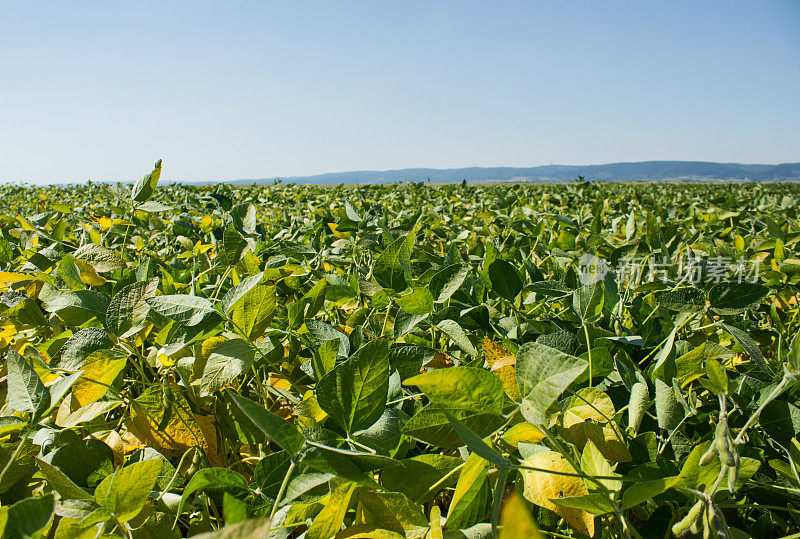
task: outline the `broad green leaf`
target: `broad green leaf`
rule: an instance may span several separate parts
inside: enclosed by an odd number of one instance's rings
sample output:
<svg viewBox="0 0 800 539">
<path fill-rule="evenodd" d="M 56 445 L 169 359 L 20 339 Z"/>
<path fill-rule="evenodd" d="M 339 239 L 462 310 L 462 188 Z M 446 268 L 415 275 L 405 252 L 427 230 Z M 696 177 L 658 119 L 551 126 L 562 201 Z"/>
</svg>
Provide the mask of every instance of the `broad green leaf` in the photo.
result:
<svg viewBox="0 0 800 539">
<path fill-rule="evenodd" d="M 53 494 L 48 494 L 43 496 L 25 498 L 8 507 L 5 515 L 0 514 L 0 530 L 4 539 L 26 539 L 40 537 L 39 533 L 49 525 L 54 517 L 55 501 Z"/>
<path fill-rule="evenodd" d="M 705 295 L 702 290 L 692 287 L 683 287 L 674 289 L 657 291 L 653 293 L 653 298 L 655 303 L 673 311 L 686 312 L 699 312 L 704 310 L 706 306 L 706 300 Z"/>
<path fill-rule="evenodd" d="M 724 315 L 737 314 L 743 312 L 748 309 L 757 306 L 769 292 L 769 288 L 757 284 L 746 282 L 722 282 L 713 286 L 709 292 L 709 302 L 712 309 L 717 312 Z"/>
<path fill-rule="evenodd" d="M 678 484 L 681 480 L 681 476 L 676 476 L 648 481 L 637 482 L 632 484 L 623 492 L 622 503 L 624 509 L 628 509 L 653 498 Z"/>
<path fill-rule="evenodd" d="M 520 408 L 524 417 L 533 424 L 545 424 L 547 416 L 547 411 L 569 384 L 587 368 L 588 364 L 585 360 L 535 342 L 525 344 L 518 350 L 515 368 L 518 384 L 523 400 Z"/>
<path fill-rule="evenodd" d="M 464 409 L 449 409 L 432 402 L 420 410 L 402 427 L 402 432 L 426 443 L 449 449 L 456 449 L 464 443 L 452 426 L 445 412 L 456 418 L 479 436 L 486 436 L 493 432 L 505 422 L 502 416 L 488 412 Z"/>
<path fill-rule="evenodd" d="M 445 415 L 450 422 L 456 432 L 470 450 L 479 455 L 479 456 L 501 468 L 507 468 L 510 464 L 504 457 L 492 448 L 487 445 L 485 441 L 460 421 L 444 410 Z"/>
<path fill-rule="evenodd" d="M 447 408 L 460 408 L 499 414 L 502 413 L 503 399 L 503 387 L 500 379 L 487 370 L 473 367 L 452 367 L 431 371 L 406 379 L 403 384 L 417 386 L 433 401 Z"/>
<path fill-rule="evenodd" d="M 184 505 L 189 498 L 195 493 L 199 491 L 203 491 L 216 498 L 221 502 L 223 493 L 240 493 L 248 491 L 248 484 L 242 475 L 232 470 L 225 468 L 205 468 L 198 471 L 192 477 L 184 490 L 179 503 L 177 514 L 181 513 Z M 152 460 L 141 463 L 155 462 L 161 465 L 157 461 Z"/>
<path fill-rule="evenodd" d="M 372 273 L 377 282 L 383 287 L 392 289 L 400 293 L 408 287 L 407 276 L 410 276 L 411 271 L 410 266 L 410 258 L 416 237 L 416 228 L 406 235 L 396 239 L 376 260 L 373 267 Z"/>
<path fill-rule="evenodd" d="M 88 357 L 93 353 L 99 350 L 110 350 L 113 346 L 113 342 L 108 334 L 103 330 L 99 328 L 84 328 L 77 332 L 65 342 L 59 353 L 58 357 L 54 361 L 54 366 L 60 369 L 68 371 L 77 371 L 82 369 Z"/>
<path fill-rule="evenodd" d="M 426 288 L 416 288 L 409 294 L 400 296 L 395 299 L 400 308 L 409 314 L 418 315 L 426 314 L 433 311 L 433 298 L 430 291 Z"/>
<path fill-rule="evenodd" d="M 38 298 L 42 301 L 42 306 L 45 311 L 56 314 L 67 324 L 73 326 L 79 326 L 96 317 L 102 322 L 108 309 L 109 301 L 107 296 L 93 290 L 81 290 L 73 292 L 63 291 L 47 291 L 43 290 Z"/>
<path fill-rule="evenodd" d="M 7 352 L 8 394 L 8 402 L 11 408 L 19 412 L 26 412 L 36 416 L 50 407 L 50 395 L 30 363 L 11 347 Z"/>
<path fill-rule="evenodd" d="M 250 421 L 268 437 L 293 456 L 299 453 L 304 444 L 303 435 L 289 422 L 271 413 L 258 404 L 229 390 L 227 394 L 233 403 L 240 408 Z"/>
<path fill-rule="evenodd" d="M 216 313 L 216 311 L 208 299 L 200 297 L 181 294 L 167 295 L 158 296 L 146 299 L 147 304 L 157 313 L 185 326 L 193 326 L 199 324 L 210 313 Z"/>
<path fill-rule="evenodd" d="M 413 502 L 401 493 L 391 492 L 379 492 L 362 490 L 357 494 L 359 502 L 376 520 L 382 528 L 401 533 L 407 536 L 428 529 L 428 520 L 422 510 L 421 506 Z"/>
<path fill-rule="evenodd" d="M 488 462 L 475 453 L 469 456 L 460 473 L 453 495 L 447 517 L 447 524 L 448 530 L 462 529 L 471 526 L 480 520 L 484 515 L 489 496 L 489 489 L 487 481 Z"/>
<path fill-rule="evenodd" d="M 440 482 L 439 489 L 453 487 L 457 479 L 457 474 L 451 475 L 449 480 L 443 480 L 446 474 L 465 462 L 457 457 L 428 453 L 397 461 L 398 465 L 385 469 L 381 474 L 381 484 L 386 490 L 403 493 L 410 499 L 422 503 L 427 502 L 437 494 L 438 490 L 430 491 L 431 487 Z"/>
<path fill-rule="evenodd" d="M 581 320 L 587 322 L 594 322 L 602 315 L 602 311 L 604 300 L 603 287 L 601 283 L 597 282 L 582 286 L 573 292 L 573 309 Z"/>
<path fill-rule="evenodd" d="M 745 351 L 757 364 L 764 372 L 771 375 L 772 372 L 767 363 L 766 359 L 761 351 L 759 346 L 750 336 L 747 332 L 737 327 L 718 321 L 718 325 L 727 331 L 739 344 Z"/>
<path fill-rule="evenodd" d="M 523 287 L 522 281 L 516 268 L 508 262 L 501 259 L 495 259 L 488 267 L 488 273 L 493 291 L 502 297 L 512 302 L 521 291 Z"/>
<path fill-rule="evenodd" d="M 329 372 L 318 382 L 316 390 L 318 403 L 347 434 L 370 426 L 380 417 L 386 406 L 386 400 L 389 384 L 388 339 L 377 339 L 366 344 L 347 360 L 341 363 Z"/>
<path fill-rule="evenodd" d="M 436 327 L 442 331 L 446 335 L 463 351 L 471 356 L 476 357 L 478 354 L 476 349 L 459 323 L 450 319 L 445 319 L 438 323 Z"/>
<path fill-rule="evenodd" d="M 95 243 L 89 243 L 79 248 L 72 253 L 73 259 L 87 261 L 97 272 L 102 273 L 124 268 L 125 264 L 120 255 L 114 250 L 102 246 Z"/>
<path fill-rule="evenodd" d="M 252 344 L 242 339 L 232 339 L 223 342 L 216 347 L 207 359 L 200 383 L 200 394 L 203 396 L 212 394 L 231 384 L 240 375 L 248 370 L 252 364 L 255 357 L 255 350 Z"/>
<path fill-rule="evenodd" d="M 446 301 L 461 287 L 470 271 L 470 266 L 459 264 L 454 264 L 444 268 L 433 276 L 429 284 L 429 289 L 436 303 L 442 303 Z"/>
<path fill-rule="evenodd" d="M 146 202 L 153 194 L 160 177 L 162 168 L 162 161 L 160 158 L 155 164 L 152 172 L 142 177 L 134 183 L 131 189 L 131 199 L 136 202 Z"/>
<path fill-rule="evenodd" d="M 95 502 L 107 513 L 114 516 L 119 522 L 126 522 L 138 515 L 144 506 L 161 470 L 161 464 L 159 460 L 154 459 L 135 463 L 121 468 L 105 479 L 97 487 L 94 494 Z"/>
<path fill-rule="evenodd" d="M 601 515 L 613 512 L 615 511 L 614 504 L 605 494 L 597 493 L 592 493 L 583 495 L 555 498 L 551 500 L 553 504 L 560 507 L 577 509 L 585 511 L 593 515 Z"/>
<path fill-rule="evenodd" d="M 150 307 L 146 300 L 155 297 L 159 279 L 154 278 L 146 281 L 135 282 L 122 288 L 110 301 L 105 317 L 106 325 L 109 331 L 121 339 L 127 338 L 137 333 L 145 327 Z"/>
</svg>

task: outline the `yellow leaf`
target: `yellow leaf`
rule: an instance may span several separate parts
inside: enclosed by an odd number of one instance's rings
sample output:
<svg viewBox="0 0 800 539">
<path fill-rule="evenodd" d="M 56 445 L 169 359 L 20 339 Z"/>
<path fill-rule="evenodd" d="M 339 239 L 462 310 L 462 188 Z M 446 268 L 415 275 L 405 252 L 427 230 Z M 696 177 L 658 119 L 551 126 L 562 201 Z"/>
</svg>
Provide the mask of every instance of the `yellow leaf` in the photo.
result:
<svg viewBox="0 0 800 539">
<path fill-rule="evenodd" d="M 527 443 L 537 443 L 544 438 L 544 434 L 530 423 L 525 422 L 515 425 L 503 434 L 502 439 L 504 442 L 516 448 L 520 442 Z"/>
<path fill-rule="evenodd" d="M 589 493 L 582 479 L 578 477 L 563 475 L 557 475 L 549 472 L 555 472 L 575 474 L 577 472 L 559 452 L 545 451 L 536 454 L 523 461 L 523 465 L 547 471 L 521 470 L 524 486 L 524 497 L 533 503 L 554 512 L 563 518 L 579 533 L 590 536 L 594 536 L 594 516 L 582 509 L 557 506 L 550 499 L 574 496 L 581 496 Z"/>
<path fill-rule="evenodd" d="M 102 216 L 100 217 L 93 217 L 94 221 L 101 227 L 101 231 L 105 232 L 109 230 L 113 225 L 113 221 L 107 217 Z"/>
<path fill-rule="evenodd" d="M 509 351 L 500 344 L 495 342 L 488 338 L 484 338 L 482 341 L 482 348 L 484 359 L 490 367 L 494 365 L 496 361 L 500 360 L 502 358 L 515 357 L 514 353 Z"/>
<path fill-rule="evenodd" d="M 169 410 L 166 409 L 161 386 L 151 387 L 130 404 L 130 417 L 127 423 L 128 430 L 139 440 L 160 450 L 178 456 L 191 447 L 202 447 L 214 465 L 223 465 L 224 461 L 217 451 L 215 428 L 213 424 L 213 416 L 199 416 L 194 414 L 176 382 L 169 382 L 166 387 L 167 397 L 171 405 Z"/>
<path fill-rule="evenodd" d="M 615 408 L 609 396 L 596 388 L 587 387 L 578 391 L 563 414 L 562 426 L 566 431 L 566 437 L 581 450 L 590 438 L 607 460 L 614 462 L 629 462 L 633 458 L 614 424 Z"/>
<path fill-rule="evenodd" d="M 84 363 L 82 376 L 75 382 L 72 391 L 73 399 L 79 408 L 101 399 L 107 392 L 110 386 L 125 366 L 128 358 L 111 350 L 97 350 L 89 355 Z"/>
<path fill-rule="evenodd" d="M 534 539 L 545 539 L 536 525 L 521 496 L 517 492 L 513 492 L 505 501 L 501 510 L 499 535 L 499 539 L 517 539 L 521 538 Z"/>
<path fill-rule="evenodd" d="M 84 260 L 80 259 L 74 259 L 75 264 L 80 273 L 80 280 L 84 283 L 91 286 L 101 286 L 107 282 L 106 279 L 98 274 L 93 266 Z"/>
<path fill-rule="evenodd" d="M 115 430 L 110 431 L 95 433 L 91 435 L 107 444 L 114 454 L 115 460 L 115 467 L 121 466 L 124 461 L 124 457 L 146 446 L 142 442 L 130 433 L 126 432 L 121 435 Z"/>
</svg>

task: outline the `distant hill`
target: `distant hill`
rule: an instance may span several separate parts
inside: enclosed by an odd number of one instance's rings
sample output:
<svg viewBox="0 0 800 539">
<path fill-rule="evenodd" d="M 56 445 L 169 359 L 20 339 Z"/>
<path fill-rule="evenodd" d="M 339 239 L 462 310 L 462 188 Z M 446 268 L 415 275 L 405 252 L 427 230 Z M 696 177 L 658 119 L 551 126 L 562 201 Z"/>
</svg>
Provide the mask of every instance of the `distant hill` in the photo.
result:
<svg viewBox="0 0 800 539">
<path fill-rule="evenodd" d="M 789 163 L 774 165 L 703 162 L 695 161 L 648 161 L 615 163 L 600 165 L 553 165 L 521 168 L 507 167 L 440 169 L 418 168 L 382 171 L 356 171 L 328 173 L 310 176 L 284 177 L 283 182 L 330 184 L 384 183 L 426 181 L 441 183 L 459 182 L 464 179 L 471 182 L 494 182 L 511 181 L 548 182 L 569 181 L 581 176 L 589 180 L 618 181 L 663 181 L 667 180 L 700 181 L 726 180 L 759 181 L 800 180 L 800 163 Z M 277 178 L 256 179 L 241 179 L 230 182 L 236 184 L 272 184 Z"/>
</svg>

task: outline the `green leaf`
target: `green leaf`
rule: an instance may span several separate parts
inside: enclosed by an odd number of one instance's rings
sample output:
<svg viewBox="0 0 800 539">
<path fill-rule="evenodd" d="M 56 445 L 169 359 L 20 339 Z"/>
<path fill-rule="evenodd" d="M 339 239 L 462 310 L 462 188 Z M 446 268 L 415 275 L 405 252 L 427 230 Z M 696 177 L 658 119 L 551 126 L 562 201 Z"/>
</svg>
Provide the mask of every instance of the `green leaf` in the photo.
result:
<svg viewBox="0 0 800 539">
<path fill-rule="evenodd" d="M 155 297 L 158 285 L 159 279 L 155 278 L 146 281 L 136 282 L 124 287 L 111 299 L 105 316 L 106 326 L 108 330 L 119 338 L 124 339 L 135 334 L 145 327 L 150 307 L 146 300 Z"/>
<path fill-rule="evenodd" d="M 708 379 L 704 385 L 706 388 L 719 395 L 723 395 L 728 393 L 728 378 L 724 368 L 718 361 L 712 358 L 706 359 L 706 372 Z"/>
<path fill-rule="evenodd" d="M 490 447 L 477 435 L 468 427 L 445 410 L 443 412 L 445 416 L 451 424 L 458 435 L 464 442 L 470 450 L 501 468 L 508 468 L 509 462 L 500 454 Z"/>
<path fill-rule="evenodd" d="M 264 272 L 260 272 L 260 273 L 244 279 L 237 285 L 228 290 L 221 300 L 220 309 L 224 314 L 230 314 L 231 309 L 239 303 L 250 292 L 260 284 L 264 276 Z"/>
<path fill-rule="evenodd" d="M 194 326 L 202 322 L 208 313 L 217 313 L 209 300 L 201 297 L 182 294 L 166 295 L 158 296 L 146 299 L 147 304 L 157 313 L 182 325 L 189 326 Z"/>
<path fill-rule="evenodd" d="M 395 300 L 402 310 L 410 314 L 417 315 L 427 314 L 433 311 L 433 298 L 430 291 L 426 288 L 415 288 L 411 293 L 395 298 Z"/>
<path fill-rule="evenodd" d="M 78 326 L 82 325 L 95 317 L 102 321 L 109 306 L 109 301 L 108 297 L 93 290 L 81 290 L 73 292 L 63 291 L 47 291 L 43 289 L 39 297 L 42 302 L 42 306 L 45 311 L 56 314 L 67 324 L 73 326 Z"/>
<path fill-rule="evenodd" d="M 769 292 L 769 288 L 758 284 L 746 282 L 720 282 L 713 286 L 709 292 L 709 302 L 712 309 L 717 312 L 724 315 L 736 314 L 741 313 L 748 309 L 756 307 Z"/>
<path fill-rule="evenodd" d="M 348 434 L 370 426 L 381 416 L 385 408 L 389 382 L 388 339 L 382 338 L 370 342 L 359 349 L 352 357 L 336 366 L 319 381 L 316 389 L 318 401 L 323 410 L 331 416 Z"/>
<path fill-rule="evenodd" d="M 382 528 L 401 533 L 407 536 L 424 529 L 428 528 L 428 520 L 422 510 L 421 506 L 411 501 L 402 493 L 390 492 L 380 492 L 361 490 L 358 494 L 358 499 L 362 505 L 376 520 Z"/>
<path fill-rule="evenodd" d="M 706 300 L 705 295 L 702 290 L 692 287 L 683 287 L 670 290 L 661 290 L 653 293 L 653 299 L 656 304 L 673 311 L 684 312 L 700 312 L 704 310 L 706 305 Z"/>
<path fill-rule="evenodd" d="M 358 488 L 358 483 L 347 481 L 334 482 L 331 491 L 330 497 L 320 513 L 317 515 L 305 535 L 310 539 L 327 539 L 336 535 L 341 528 L 346 514 L 351 504 L 351 501 Z"/>
<path fill-rule="evenodd" d="M 191 495 L 199 491 L 203 491 L 216 498 L 221 502 L 222 495 L 226 492 L 231 493 L 239 493 L 248 491 L 248 484 L 242 475 L 232 470 L 225 468 L 205 468 L 196 472 L 186 486 L 181 497 L 176 515 L 180 515 L 184 505 Z M 141 463 L 155 462 L 151 460 Z"/>
<path fill-rule="evenodd" d="M 54 516 L 55 500 L 51 493 L 43 496 L 26 498 L 19 501 L 8 507 L 5 516 L 0 512 L 0 531 L 4 539 L 26 539 L 40 537 L 39 533 L 49 525 Z M 5 526 L 2 528 L 3 520 L 5 520 Z"/>
<path fill-rule="evenodd" d="M 395 240 L 376 260 L 372 269 L 372 273 L 377 282 L 384 288 L 389 288 L 399 292 L 404 290 L 408 287 L 407 278 L 411 276 L 410 257 L 416 238 L 416 228 L 407 234 Z"/>
<path fill-rule="evenodd" d="M 628 509 L 649 500 L 658 495 L 668 490 L 681 482 L 681 476 L 676 476 L 647 481 L 643 481 L 631 484 L 623 493 L 622 500 L 623 509 Z"/>
<path fill-rule="evenodd" d="M 461 287 L 470 271 L 470 267 L 462 264 L 454 264 L 444 268 L 433 276 L 429 284 L 429 289 L 434 299 L 435 303 L 442 303 L 446 301 Z"/>
<path fill-rule="evenodd" d="M 461 409 L 448 409 L 435 403 L 430 403 L 415 414 L 402 428 L 402 432 L 426 443 L 439 446 L 448 449 L 455 449 L 464 444 L 447 417 L 447 413 L 460 421 L 479 436 L 487 436 L 503 424 L 505 420 L 500 415 L 480 411 Z"/>
<path fill-rule="evenodd" d="M 252 344 L 242 339 L 232 339 L 219 344 L 208 357 L 200 383 L 200 396 L 210 395 L 232 383 L 238 376 L 249 369 L 255 359 L 255 350 Z"/>
<path fill-rule="evenodd" d="M 276 287 L 272 285 L 259 285 L 247 292 L 230 310 L 230 317 L 234 324 L 237 331 L 241 332 L 243 337 L 252 340 L 261 335 L 264 331 L 275 313 L 277 308 Z"/>
<path fill-rule="evenodd" d="M 11 408 L 19 412 L 26 412 L 35 417 L 50 407 L 50 395 L 30 363 L 12 348 L 7 350 L 8 392 L 8 401 Z"/>
<path fill-rule="evenodd" d="M 125 264 L 120 254 L 113 250 L 95 243 L 89 243 L 79 248 L 71 254 L 75 259 L 87 261 L 98 273 L 110 272 L 117 269 L 121 269 L 125 268 Z"/>
<path fill-rule="evenodd" d="M 90 327 L 82 329 L 77 332 L 65 342 L 53 364 L 56 368 L 68 371 L 77 371 L 82 369 L 87 358 L 93 353 L 99 350 L 108 350 L 113 348 L 114 344 L 107 332 L 99 328 Z"/>
<path fill-rule="evenodd" d="M 405 384 L 418 386 L 431 400 L 440 404 L 447 408 L 460 408 L 499 414 L 502 413 L 503 399 L 503 389 L 502 382 L 499 377 L 486 370 L 480 368 L 460 366 L 434 370 L 406 379 Z"/>
<path fill-rule="evenodd" d="M 233 403 L 237 405 L 257 428 L 291 455 L 297 455 L 303 447 L 305 442 L 302 434 L 289 422 L 271 413 L 258 404 L 237 394 L 231 390 L 226 393 Z"/>
<path fill-rule="evenodd" d="M 534 424 L 542 424 L 546 422 L 547 411 L 565 389 L 589 366 L 587 361 L 539 343 L 525 343 L 518 351 L 515 369 L 518 384 L 523 400 L 521 406 L 521 412 L 528 421 Z"/>
<path fill-rule="evenodd" d="M 160 158 L 155 164 L 153 171 L 137 180 L 131 189 L 131 198 L 136 202 L 143 202 L 149 199 L 153 194 L 160 177 L 162 168 L 162 161 Z"/>
<path fill-rule="evenodd" d="M 582 286 L 573 292 L 573 309 L 582 321 L 587 322 L 593 322 L 601 317 L 604 300 L 603 287 L 601 283 L 595 281 L 595 283 Z"/>
<path fill-rule="evenodd" d="M 488 273 L 493 291 L 502 297 L 512 302 L 522 290 L 523 284 L 515 267 L 508 262 L 501 259 L 496 259 L 488 266 Z"/>
<path fill-rule="evenodd" d="M 581 509 L 595 515 L 601 515 L 613 512 L 615 511 L 613 503 L 608 498 L 605 494 L 597 493 L 591 493 L 589 494 L 574 496 L 569 496 L 561 498 L 554 498 L 550 501 L 557 506 L 570 508 Z"/>
<path fill-rule="evenodd" d="M 446 335 L 463 351 L 473 357 L 477 357 L 478 353 L 476 349 L 459 323 L 450 319 L 446 319 L 439 322 L 436 326 L 439 329 Z"/>
<path fill-rule="evenodd" d="M 741 329 L 727 324 L 722 321 L 717 324 L 734 337 L 734 338 L 745 351 L 757 364 L 765 373 L 772 375 L 772 371 L 769 367 L 765 358 L 760 349 L 758 344 L 750 337 L 748 333 Z"/>
<path fill-rule="evenodd" d="M 93 499 L 92 495 L 76 484 L 65 474 L 60 470 L 46 461 L 38 458 L 36 460 L 40 471 L 44 476 L 51 487 L 64 499 L 82 499 L 89 500 Z"/>
<path fill-rule="evenodd" d="M 118 470 L 103 480 L 95 490 L 94 497 L 97 504 L 107 513 L 114 516 L 119 522 L 126 522 L 138 515 L 147 501 L 149 495 L 155 484 L 161 469 L 161 463 L 157 458 L 128 465 Z"/>
</svg>

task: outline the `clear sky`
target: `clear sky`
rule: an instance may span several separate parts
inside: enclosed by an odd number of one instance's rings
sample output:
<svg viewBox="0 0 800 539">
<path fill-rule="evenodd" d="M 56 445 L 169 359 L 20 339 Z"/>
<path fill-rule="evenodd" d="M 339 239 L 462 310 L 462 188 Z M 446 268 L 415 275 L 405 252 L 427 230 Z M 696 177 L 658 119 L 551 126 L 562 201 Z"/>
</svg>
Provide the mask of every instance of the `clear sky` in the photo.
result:
<svg viewBox="0 0 800 539">
<path fill-rule="evenodd" d="M 164 180 L 209 180 L 302 175 L 334 171 L 420 167 L 525 166 L 667 159 L 762 163 L 800 161 L 800 1 L 533 1 L 290 1 L 28 2 L 0 0 L 0 180 L 37 182 L 135 179 L 164 157 Z"/>
</svg>

